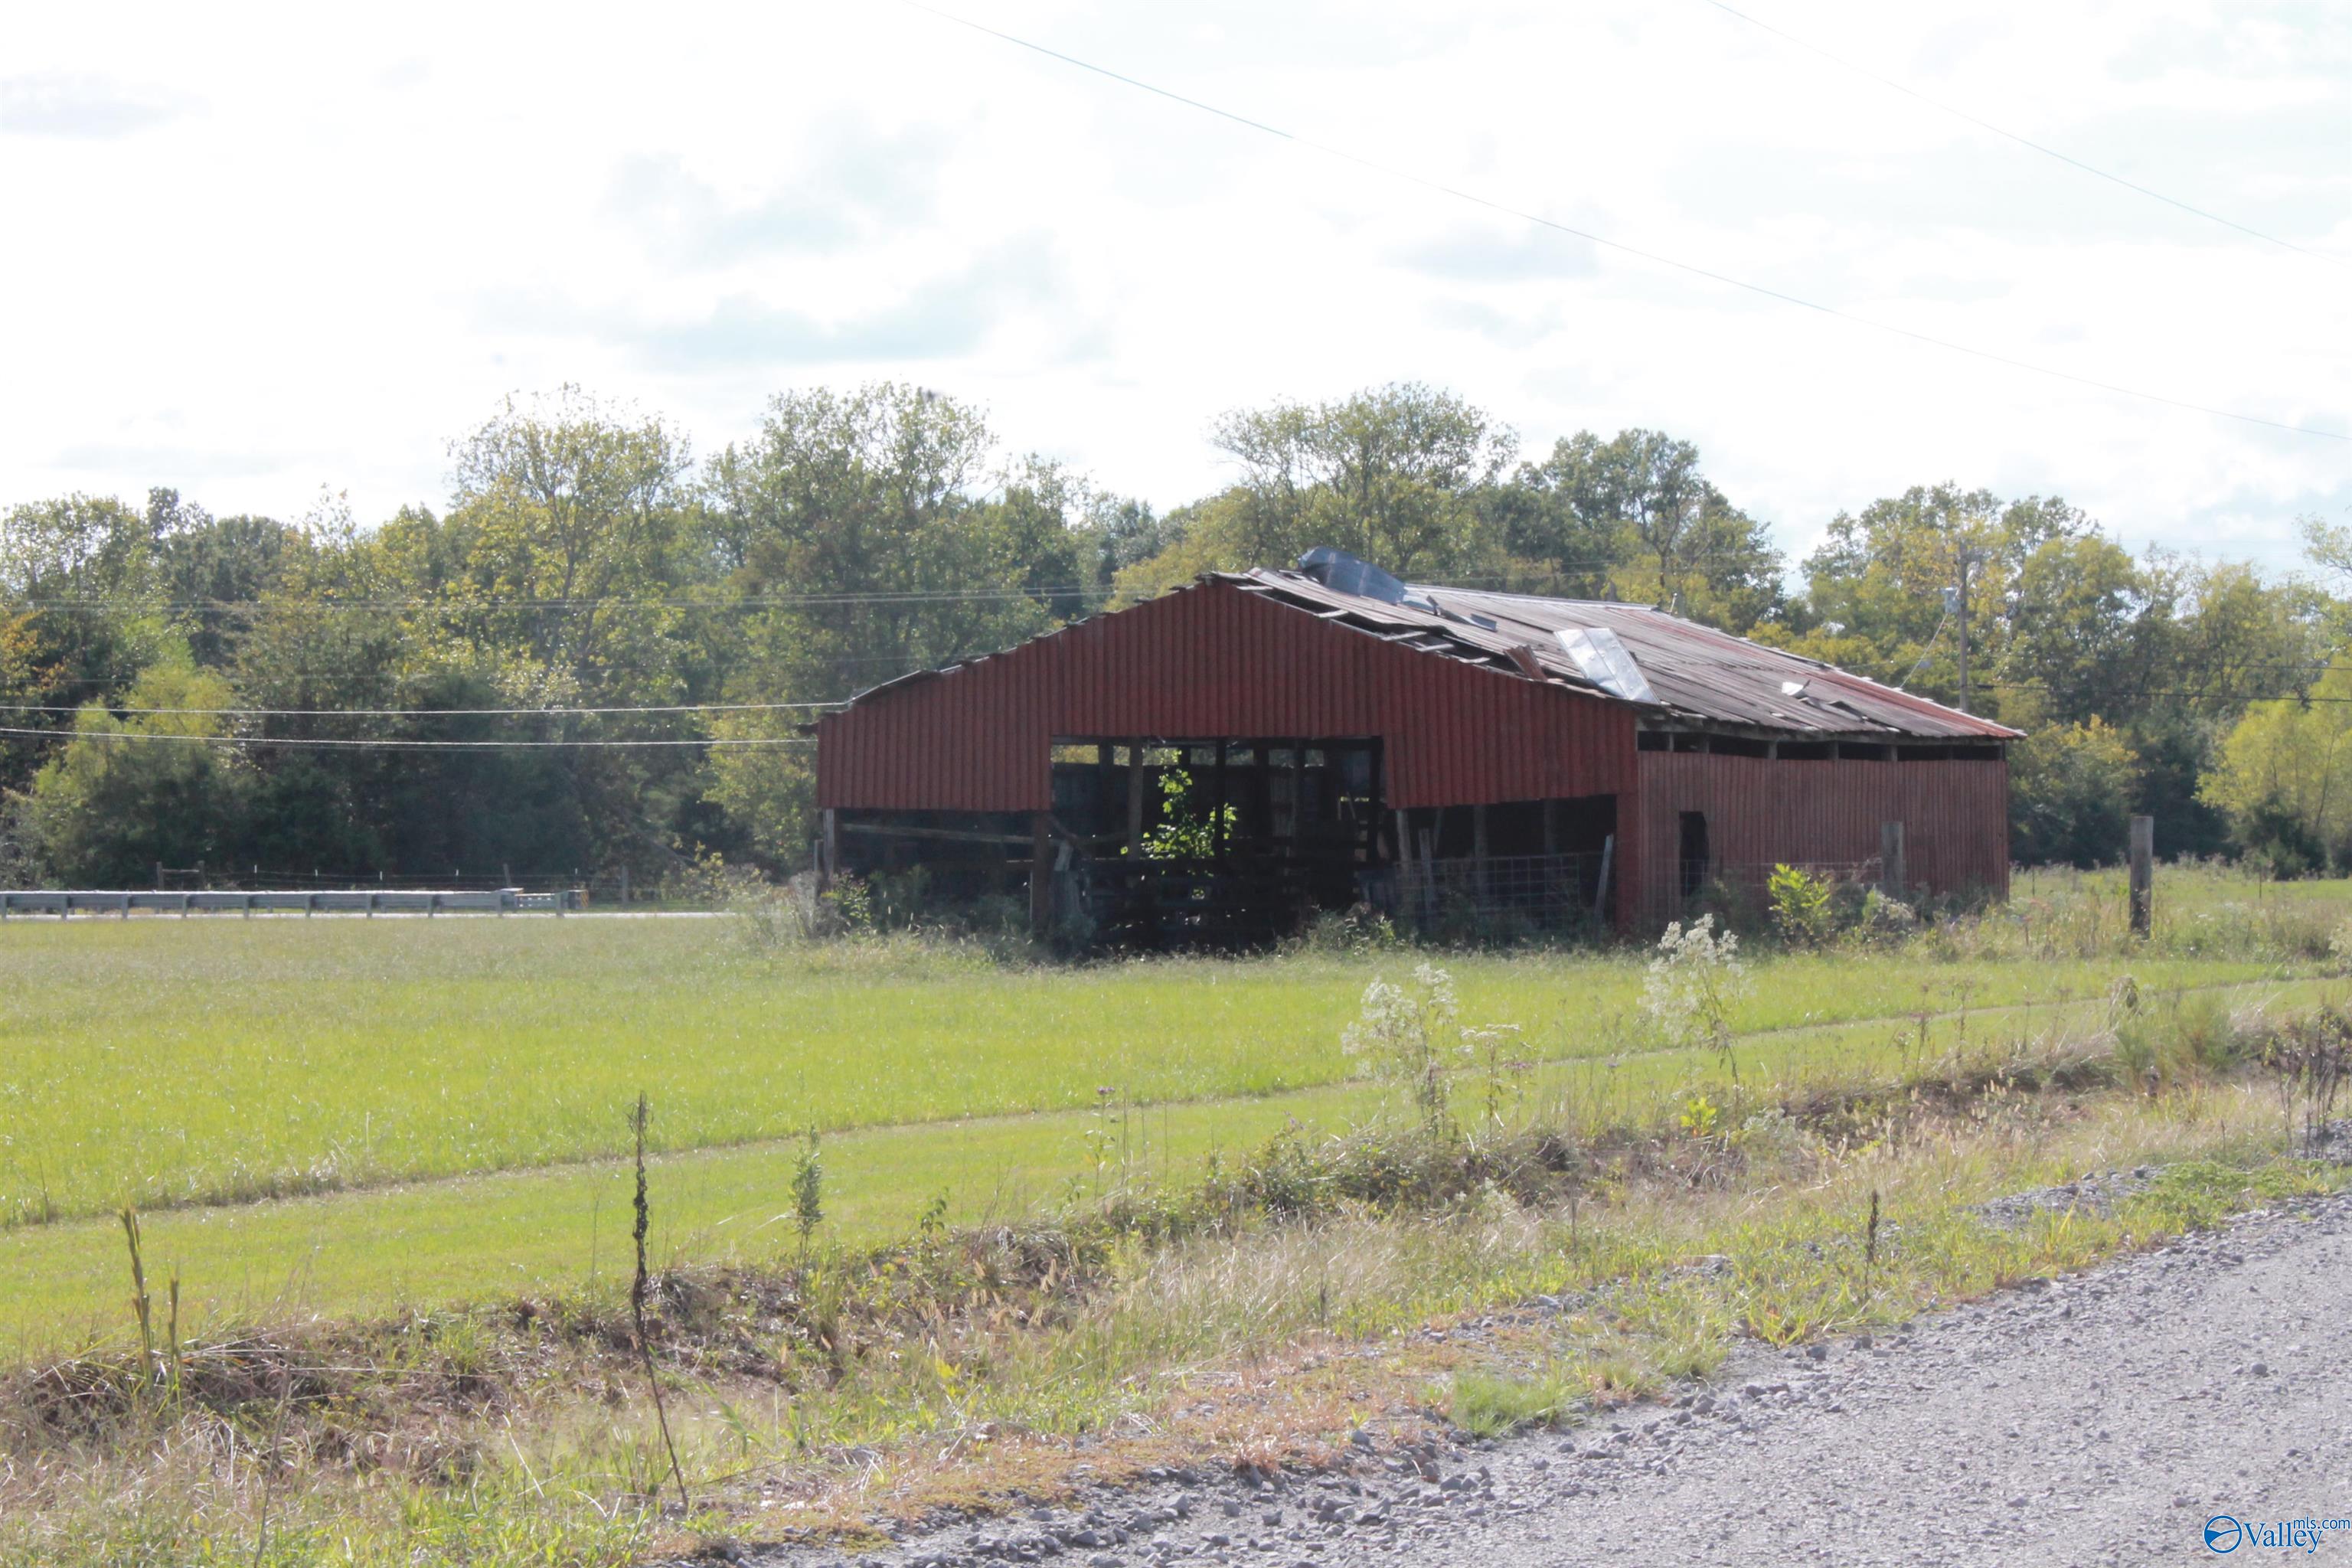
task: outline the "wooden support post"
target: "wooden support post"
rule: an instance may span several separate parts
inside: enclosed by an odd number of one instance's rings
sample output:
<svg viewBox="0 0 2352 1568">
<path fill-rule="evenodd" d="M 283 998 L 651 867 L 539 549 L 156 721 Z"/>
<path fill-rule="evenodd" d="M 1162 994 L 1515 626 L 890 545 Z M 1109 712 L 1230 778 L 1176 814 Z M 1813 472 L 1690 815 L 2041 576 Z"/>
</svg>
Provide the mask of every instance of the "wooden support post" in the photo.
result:
<svg viewBox="0 0 2352 1568">
<path fill-rule="evenodd" d="M 2131 931 L 2137 936 L 2147 937 L 2152 932 L 2153 816 L 2134 815 L 2129 820 L 2129 910 Z"/>
<path fill-rule="evenodd" d="M 1608 908 L 1610 887 L 1612 868 L 1615 834 L 1611 834 L 1604 838 L 1593 910 L 1596 918 L 1604 916 Z"/>
<path fill-rule="evenodd" d="M 1285 814 L 1284 834 L 1294 855 L 1303 835 L 1303 808 L 1305 769 L 1305 744 L 1294 739 L 1286 752 L 1288 759 L 1284 783 Z"/>
<path fill-rule="evenodd" d="M 1097 743 L 1096 789 L 1097 811 L 1091 832 L 1095 836 L 1106 836 L 1115 831 L 1116 820 L 1113 810 L 1113 777 L 1116 761 L 1116 747 L 1113 742 L 1102 741 Z"/>
<path fill-rule="evenodd" d="M 821 895 L 830 890 L 838 870 L 839 850 L 839 833 L 838 814 L 836 808 L 825 808 L 820 812 L 820 833 L 815 858 L 817 891 Z"/>
<path fill-rule="evenodd" d="M 1213 860 L 1222 861 L 1225 857 L 1227 846 L 1225 807 L 1228 781 L 1229 741 L 1221 739 L 1215 743 L 1213 793 L 1210 806 L 1210 819 Z"/>
<path fill-rule="evenodd" d="M 1042 939 L 1048 933 L 1052 921 L 1052 880 L 1054 863 L 1052 827 L 1052 817 L 1049 812 L 1032 813 L 1032 856 L 1029 886 L 1030 918 L 1033 934 Z"/>
<path fill-rule="evenodd" d="M 1131 741 L 1128 747 L 1126 819 L 1127 856 L 1132 859 L 1141 859 L 1143 853 L 1144 817 L 1146 785 L 1145 760 L 1148 749 L 1140 741 Z"/>
<path fill-rule="evenodd" d="M 1474 879 L 1477 894 L 1482 902 L 1490 896 L 1488 820 L 1488 807 L 1483 804 L 1471 806 L 1473 836 Z"/>
<path fill-rule="evenodd" d="M 1905 824 L 1896 821 L 1882 823 L 1881 830 L 1882 890 L 1887 898 L 1906 902 L 1909 897 L 1906 853 Z"/>
</svg>

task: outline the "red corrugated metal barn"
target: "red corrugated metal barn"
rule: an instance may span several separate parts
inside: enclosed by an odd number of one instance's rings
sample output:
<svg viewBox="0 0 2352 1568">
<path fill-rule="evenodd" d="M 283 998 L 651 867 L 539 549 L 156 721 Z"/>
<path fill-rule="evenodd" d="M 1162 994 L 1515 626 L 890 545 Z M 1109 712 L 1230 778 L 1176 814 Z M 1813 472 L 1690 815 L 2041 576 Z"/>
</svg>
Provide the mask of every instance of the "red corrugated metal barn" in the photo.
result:
<svg viewBox="0 0 2352 1568">
<path fill-rule="evenodd" d="M 1367 902 L 1410 921 L 1608 921 L 1645 933 L 1702 900 L 1737 900 L 1783 862 L 1930 895 L 2007 891 L 2007 745 L 2014 731 L 1885 686 L 1642 606 L 1407 585 L 1335 552 L 1317 551 L 1296 571 L 1218 574 L 1158 599 L 1070 625 L 1009 650 L 903 678 L 865 692 L 817 723 L 821 872 L 919 875 L 939 894 L 1025 894 L 1033 918 L 1100 941 L 1146 946 L 1244 942 L 1281 934 L 1314 911 Z"/>
</svg>

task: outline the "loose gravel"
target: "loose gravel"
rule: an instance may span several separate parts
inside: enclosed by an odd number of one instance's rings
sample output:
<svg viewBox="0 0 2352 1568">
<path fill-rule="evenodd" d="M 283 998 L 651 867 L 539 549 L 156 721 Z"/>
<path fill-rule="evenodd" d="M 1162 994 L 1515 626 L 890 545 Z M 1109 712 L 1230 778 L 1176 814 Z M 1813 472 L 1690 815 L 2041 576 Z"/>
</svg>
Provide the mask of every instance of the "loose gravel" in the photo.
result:
<svg viewBox="0 0 2352 1568">
<path fill-rule="evenodd" d="M 1371 1433 L 1358 1434 L 1355 1473 L 1241 1479 L 1229 1472 L 1164 1472 L 1150 1485 L 923 1534 L 873 1553 L 772 1547 L 740 1559 L 769 1568 L 978 1568 L 1048 1561 L 1111 1568 L 1172 1563 L 1418 1564 L 1525 1568 L 1579 1563 L 1924 1564 L 2013 1563 L 2132 1565 L 2210 1560 L 2202 1532 L 2210 1515 L 2267 1520 L 2352 1515 L 2352 1194 L 2256 1214 L 2077 1278 L 2036 1281 L 1898 1331 L 1787 1351 L 1743 1350 L 1706 1384 L 1562 1431 L 1401 1454 Z M 2352 1531 L 2326 1538 L 2320 1552 L 2352 1560 Z"/>
</svg>

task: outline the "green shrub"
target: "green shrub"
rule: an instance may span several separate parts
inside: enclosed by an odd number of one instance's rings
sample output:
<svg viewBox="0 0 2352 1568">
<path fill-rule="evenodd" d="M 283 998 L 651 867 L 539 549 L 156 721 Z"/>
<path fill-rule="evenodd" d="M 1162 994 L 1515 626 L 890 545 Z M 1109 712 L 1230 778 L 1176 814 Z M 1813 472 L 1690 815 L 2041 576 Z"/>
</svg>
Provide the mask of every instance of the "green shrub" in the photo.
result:
<svg viewBox="0 0 2352 1568">
<path fill-rule="evenodd" d="M 1784 863 L 1776 865 L 1766 886 L 1774 925 L 1785 940 L 1796 945 L 1813 946 L 1826 940 L 1832 931 L 1832 884 L 1830 879 L 1810 873 Z"/>
</svg>

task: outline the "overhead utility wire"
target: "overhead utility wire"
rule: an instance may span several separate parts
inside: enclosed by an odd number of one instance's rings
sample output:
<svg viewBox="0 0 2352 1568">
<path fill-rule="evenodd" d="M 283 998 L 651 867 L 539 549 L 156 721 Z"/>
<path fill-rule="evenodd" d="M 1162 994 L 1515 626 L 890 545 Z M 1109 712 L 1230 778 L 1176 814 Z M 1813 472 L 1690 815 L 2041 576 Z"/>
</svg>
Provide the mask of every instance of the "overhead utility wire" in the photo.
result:
<svg viewBox="0 0 2352 1568">
<path fill-rule="evenodd" d="M 1701 0 L 1706 5 L 1808 52 L 1953 117 L 2080 171 L 2203 219 L 2340 268 L 2348 265 L 2344 258 L 2315 250 L 2198 206 L 2088 163 L 1987 120 L 1862 64 L 1848 59 L 1720 0 Z"/>
<path fill-rule="evenodd" d="M 293 600 L 230 600 L 149 601 L 129 596 L 31 598 L 15 601 L 17 608 L 86 609 L 125 609 L 161 612 L 273 612 L 289 614 L 328 609 L 437 608 L 457 613 L 503 613 L 521 610 L 627 608 L 727 610 L 751 607 L 782 607 L 978 602 L 1061 597 L 1108 597 L 1118 591 L 1088 584 L 950 591 L 921 591 L 761 595 L 730 598 L 690 599 L 610 595 L 606 596 L 480 601 L 439 597 Z"/>
<path fill-rule="evenodd" d="M 844 705 L 838 700 L 636 706 L 454 709 L 397 708 L 294 709 L 246 707 L 192 708 L 119 707 L 102 702 L 74 705 L 0 703 L 0 712 L 76 714 L 94 705 L 114 714 L 232 717 L 313 717 L 425 718 L 456 717 L 566 717 L 590 715 L 668 715 L 825 709 Z"/>
<path fill-rule="evenodd" d="M 1869 318 L 1582 229 L 1473 192 L 1327 143 L 1318 142 L 1075 57 L 916 0 L 901 0 L 910 7 L 1063 63 L 1391 178 L 1625 254 L 1832 318 L 1950 352 L 2123 396 L 2288 432 L 2337 441 L 2352 441 L 2352 435 L 2281 421 L 2111 383 Z"/>
<path fill-rule="evenodd" d="M 155 742 L 229 746 L 261 745 L 298 749 L 417 750 L 628 749 L 632 748 L 808 746 L 817 744 L 814 737 L 752 737 L 637 740 L 444 740 L 362 739 L 181 734 L 164 731 L 72 731 L 0 726 L 0 735 L 100 742 Z"/>
</svg>

